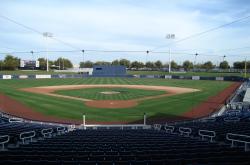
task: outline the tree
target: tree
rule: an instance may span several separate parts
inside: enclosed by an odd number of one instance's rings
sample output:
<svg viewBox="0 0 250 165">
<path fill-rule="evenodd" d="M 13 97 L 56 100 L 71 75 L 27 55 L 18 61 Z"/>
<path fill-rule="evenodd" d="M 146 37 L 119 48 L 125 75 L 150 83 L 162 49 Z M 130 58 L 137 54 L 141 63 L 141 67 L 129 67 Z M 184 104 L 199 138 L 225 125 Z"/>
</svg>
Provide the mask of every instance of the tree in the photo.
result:
<svg viewBox="0 0 250 165">
<path fill-rule="evenodd" d="M 245 63 L 243 60 L 242 62 L 236 61 L 238 62 L 234 62 L 233 65 L 234 69 L 244 69 L 245 65 Z"/>
<path fill-rule="evenodd" d="M 54 62 L 55 67 L 58 69 L 63 70 L 68 68 L 72 68 L 73 66 L 72 62 L 68 59 L 60 57 L 61 58 L 59 58 L 55 61 Z"/>
<path fill-rule="evenodd" d="M 93 64 L 95 65 L 111 65 L 111 63 L 110 62 L 102 61 L 98 61 Z"/>
<path fill-rule="evenodd" d="M 117 60 L 112 61 L 111 65 L 120 65 L 119 60 L 115 59 Z"/>
<path fill-rule="evenodd" d="M 130 61 L 126 59 L 121 59 L 119 62 L 120 65 L 126 66 L 126 68 L 129 68 L 130 66 Z"/>
<path fill-rule="evenodd" d="M 202 68 L 206 69 L 207 71 L 213 69 L 214 67 L 213 63 L 210 61 L 205 62 L 202 66 Z"/>
<path fill-rule="evenodd" d="M 63 58 L 62 58 L 64 66 L 64 68 L 68 68 L 66 69 L 70 68 L 73 68 L 73 64 L 72 63 L 69 59 Z"/>
<path fill-rule="evenodd" d="M 11 55 L 7 55 L 4 60 L 4 69 L 9 70 L 15 70 L 19 67 L 20 63 L 20 59 L 18 59 L 18 58 Z"/>
<path fill-rule="evenodd" d="M 131 63 L 131 68 L 136 68 L 137 69 L 145 67 L 144 66 L 144 64 L 142 62 L 134 61 Z"/>
<path fill-rule="evenodd" d="M 143 62 L 139 62 L 139 68 L 143 68 L 145 66 Z"/>
<path fill-rule="evenodd" d="M 153 62 L 148 61 L 147 63 L 146 61 L 145 67 L 148 68 L 152 69 L 156 67 L 155 66 Z"/>
<path fill-rule="evenodd" d="M 175 61 L 171 61 L 171 68 L 176 69 L 178 69 L 178 66 L 176 62 Z"/>
<path fill-rule="evenodd" d="M 220 63 L 219 68 L 222 69 L 226 69 L 230 68 L 230 67 L 227 61 L 224 61 Z"/>
<path fill-rule="evenodd" d="M 154 65 L 157 69 L 159 69 L 163 68 L 163 66 L 162 62 L 158 60 L 158 61 L 155 62 Z"/>
<path fill-rule="evenodd" d="M 38 58 L 39 64 L 39 68 L 42 70 L 46 70 L 46 59 L 44 58 Z"/>
<path fill-rule="evenodd" d="M 0 61 L 0 70 L 3 70 L 4 64 L 4 63 L 1 59 Z"/>
<path fill-rule="evenodd" d="M 182 67 L 186 70 L 184 71 L 188 71 L 193 68 L 193 63 L 187 60 L 185 62 L 184 60 Z"/>
<path fill-rule="evenodd" d="M 93 66 L 93 62 L 89 61 L 84 61 L 86 62 L 80 62 L 80 68 L 92 68 Z"/>
</svg>

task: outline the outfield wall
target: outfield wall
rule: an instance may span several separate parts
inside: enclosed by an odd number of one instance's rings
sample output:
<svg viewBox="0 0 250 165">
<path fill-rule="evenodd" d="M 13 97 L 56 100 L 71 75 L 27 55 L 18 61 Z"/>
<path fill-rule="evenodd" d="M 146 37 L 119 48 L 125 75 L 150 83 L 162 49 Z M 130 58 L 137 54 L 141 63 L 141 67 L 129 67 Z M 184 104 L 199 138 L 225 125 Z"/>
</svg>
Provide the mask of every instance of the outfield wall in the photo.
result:
<svg viewBox="0 0 250 165">
<path fill-rule="evenodd" d="M 127 75 L 119 76 L 101 75 L 92 75 L 74 74 L 57 74 L 49 75 L 51 74 L 46 74 L 40 75 L 42 74 L 36 75 L 9 75 L 5 74 L 7 75 L 0 75 L 0 79 L 42 79 L 64 78 L 79 78 L 98 77 L 115 77 L 134 78 L 151 78 L 170 79 L 176 79 L 195 80 L 205 80 L 224 81 L 239 81 L 237 82 L 250 81 L 248 80 L 250 79 L 241 77 L 235 76 L 215 77 L 211 77 L 195 76 L 185 76 L 179 75 L 181 76 L 173 75 Z"/>
</svg>

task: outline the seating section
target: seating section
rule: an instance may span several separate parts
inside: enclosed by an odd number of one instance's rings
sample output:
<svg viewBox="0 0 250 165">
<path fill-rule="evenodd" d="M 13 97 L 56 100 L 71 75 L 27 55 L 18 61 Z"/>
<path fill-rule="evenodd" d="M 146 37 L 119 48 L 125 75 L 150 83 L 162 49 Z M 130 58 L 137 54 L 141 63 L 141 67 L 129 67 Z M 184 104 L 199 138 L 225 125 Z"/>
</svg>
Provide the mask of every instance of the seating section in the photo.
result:
<svg viewBox="0 0 250 165">
<path fill-rule="evenodd" d="M 230 118 L 223 116 L 225 117 L 218 117 L 213 121 L 201 121 L 203 120 L 197 121 L 193 121 L 181 123 L 170 124 L 168 125 L 172 125 L 175 127 L 174 131 L 175 133 L 179 133 L 179 128 L 181 127 L 185 127 L 193 129 L 191 135 L 194 136 L 198 136 L 198 131 L 200 130 L 204 130 L 215 131 L 216 135 L 215 141 L 221 141 L 226 142 L 226 134 L 228 133 L 241 134 L 246 135 L 250 135 L 250 129 L 249 131 L 250 125 L 250 121 L 247 117 L 247 119 L 240 118 L 239 117 L 240 121 L 236 120 L 238 121 L 232 120 L 235 118 Z M 229 121 L 224 121 L 224 120 L 228 120 Z"/>
<path fill-rule="evenodd" d="M 110 130 L 105 130 L 76 130 L 63 135 L 50 138 L 26 145 L 20 145 L 20 147 L 15 149 L 10 149 L 7 151 L 1 152 L 0 157 L 1 163 L 6 164 L 85 164 L 91 164 L 95 165 L 110 164 L 118 165 L 123 164 L 157 164 L 223 164 L 248 164 L 250 161 L 250 152 L 245 152 L 240 148 L 230 148 L 229 144 L 210 143 L 207 141 L 202 141 L 196 138 L 185 137 L 178 134 L 169 134 L 162 130 Z"/>
<path fill-rule="evenodd" d="M 9 122 L 9 119 L 5 117 L 1 117 L 0 120 L 0 136 L 8 135 L 10 140 L 9 140 L 8 144 L 17 144 L 22 141 L 20 138 L 20 134 L 26 132 L 34 131 L 35 133 L 34 139 L 36 138 L 43 137 L 43 135 L 41 131 L 44 129 L 52 129 L 54 133 L 56 133 L 59 126 L 57 125 L 51 125 L 45 124 L 33 123 L 21 122 L 17 120 L 13 122 Z M 1 139 L 0 137 L 0 143 L 1 143 L 1 140 L 5 140 L 5 138 Z M 24 136 L 25 138 L 25 135 Z"/>
</svg>

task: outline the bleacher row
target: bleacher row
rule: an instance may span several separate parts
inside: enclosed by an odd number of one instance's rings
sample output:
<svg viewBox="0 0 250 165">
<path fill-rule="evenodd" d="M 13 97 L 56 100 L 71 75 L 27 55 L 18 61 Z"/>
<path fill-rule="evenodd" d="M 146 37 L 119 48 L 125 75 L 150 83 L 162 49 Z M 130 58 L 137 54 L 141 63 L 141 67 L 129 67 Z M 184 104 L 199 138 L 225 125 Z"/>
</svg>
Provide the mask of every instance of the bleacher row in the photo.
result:
<svg viewBox="0 0 250 165">
<path fill-rule="evenodd" d="M 14 118 L 9 118 L 1 116 L 0 119 L 0 144 L 2 144 L 2 150 L 3 150 L 9 147 L 18 147 L 20 143 L 26 143 L 24 142 L 28 140 L 28 141 L 36 139 L 41 139 L 45 137 L 46 136 L 52 136 L 63 133 L 63 132 L 67 131 L 66 127 L 61 127 L 63 126 L 49 124 L 39 123 L 32 123 L 24 122 L 18 119 Z"/>
<path fill-rule="evenodd" d="M 20 132 L 25 131 L 35 131 L 38 137 L 34 137 L 33 142 L 25 143 L 19 141 L 17 146 L 8 147 L 0 152 L 0 160 L 1 164 L 71 164 L 98 165 L 103 165 L 107 164 L 116 165 L 126 165 L 143 164 L 147 165 L 170 164 L 213 164 L 224 165 L 229 164 L 242 165 L 246 165 L 250 163 L 250 152 L 244 150 L 244 146 L 241 146 L 241 142 L 237 147 L 232 147 L 232 142 L 226 138 L 228 133 L 250 135 L 249 126 L 250 128 L 250 120 L 245 119 L 224 121 L 225 117 L 219 117 L 187 122 L 169 123 L 165 125 L 156 125 L 149 129 L 136 129 L 130 128 L 118 129 L 76 129 L 72 131 L 68 131 L 64 134 L 58 134 L 55 126 L 33 123 L 10 123 L 7 121 L 0 121 L 0 135 L 7 134 L 11 137 L 20 137 Z M 39 135 L 39 131 L 51 129 L 54 134 L 49 133 L 50 136 Z M 201 138 L 200 130 L 204 130 L 203 135 L 208 135 Z M 249 139 L 243 136 L 243 140 L 247 141 Z M 215 132 L 215 136 L 211 135 Z M 13 143 L 18 139 L 14 139 Z"/>
</svg>

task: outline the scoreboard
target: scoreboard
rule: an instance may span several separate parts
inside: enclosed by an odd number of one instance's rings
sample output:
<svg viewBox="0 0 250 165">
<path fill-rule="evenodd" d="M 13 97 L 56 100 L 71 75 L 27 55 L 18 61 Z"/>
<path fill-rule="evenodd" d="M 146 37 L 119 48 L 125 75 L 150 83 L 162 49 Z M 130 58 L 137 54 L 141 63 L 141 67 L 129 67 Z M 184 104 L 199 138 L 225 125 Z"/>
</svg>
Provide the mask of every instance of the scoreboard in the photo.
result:
<svg viewBox="0 0 250 165">
<path fill-rule="evenodd" d="M 21 68 L 30 69 L 39 68 L 40 64 L 39 66 L 39 61 L 31 60 L 20 60 L 20 66 Z"/>
</svg>

